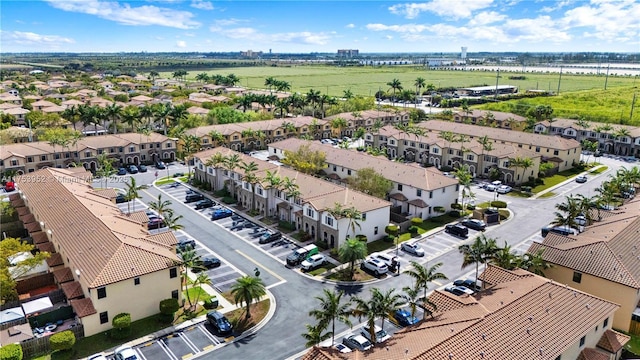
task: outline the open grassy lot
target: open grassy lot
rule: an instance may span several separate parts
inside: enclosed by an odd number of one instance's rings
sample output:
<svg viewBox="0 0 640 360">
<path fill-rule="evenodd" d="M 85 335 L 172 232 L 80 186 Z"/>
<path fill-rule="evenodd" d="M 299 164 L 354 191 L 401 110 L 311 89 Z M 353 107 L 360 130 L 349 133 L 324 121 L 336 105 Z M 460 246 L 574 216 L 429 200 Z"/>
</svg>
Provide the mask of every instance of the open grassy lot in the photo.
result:
<svg viewBox="0 0 640 360">
<path fill-rule="evenodd" d="M 584 116 L 586 120 L 603 122 L 620 123 L 631 125 L 640 125 L 640 111 L 634 111 L 633 118 L 630 119 L 632 105 L 634 94 L 638 92 L 637 87 L 632 86 L 612 87 L 608 86 L 608 90 L 604 90 L 602 83 L 597 89 L 585 90 L 563 93 L 558 96 L 532 98 L 480 105 L 478 108 L 489 110 L 518 113 L 519 109 L 525 110 L 540 105 L 548 105 L 553 107 L 553 117 L 570 118 L 576 119 Z M 563 84 L 565 78 L 563 74 Z"/>
<path fill-rule="evenodd" d="M 217 74 L 225 76 L 232 73 L 239 77 L 241 86 L 252 88 L 265 88 L 264 82 L 266 78 L 271 76 L 279 80 L 290 82 L 292 92 L 306 92 L 311 88 L 333 96 L 341 96 L 344 90 L 350 89 L 355 95 L 372 96 L 380 89 L 384 91 L 390 89 L 386 84 L 395 78 L 400 80 L 404 88 L 415 90 L 414 83 L 416 78 L 420 77 L 437 87 L 463 87 L 487 85 L 496 85 L 496 73 L 483 71 L 465 71 L 427 70 L 423 67 L 409 66 L 379 67 L 297 66 L 287 67 L 236 67 L 206 71 L 189 71 L 187 80 L 194 80 L 197 74 L 206 72 L 209 76 Z M 501 70 L 499 84 L 517 85 L 522 89 L 530 89 L 557 90 L 558 74 L 524 73 L 526 80 L 509 80 L 509 75 L 524 75 L 515 68 L 517 72 L 511 73 Z M 605 76 L 562 74 L 561 92 L 604 88 Z M 634 85 L 634 78 L 609 76 L 608 88 Z M 161 73 L 161 76 L 171 78 L 173 73 Z"/>
</svg>

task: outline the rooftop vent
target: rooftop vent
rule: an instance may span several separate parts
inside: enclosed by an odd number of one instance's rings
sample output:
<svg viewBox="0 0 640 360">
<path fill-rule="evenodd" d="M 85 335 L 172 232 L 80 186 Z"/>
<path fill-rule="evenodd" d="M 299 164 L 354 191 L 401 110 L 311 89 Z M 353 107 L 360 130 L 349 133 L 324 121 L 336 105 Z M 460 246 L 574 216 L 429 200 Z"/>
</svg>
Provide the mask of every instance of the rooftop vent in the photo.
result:
<svg viewBox="0 0 640 360">
<path fill-rule="evenodd" d="M 533 321 L 533 316 L 529 316 L 528 319 L 531 321 Z"/>
<path fill-rule="evenodd" d="M 540 355 L 543 355 L 543 350 L 541 347 L 539 350 Z"/>
<path fill-rule="evenodd" d="M 486 335 L 485 334 L 481 334 L 482 339 L 485 340 L 486 340 Z"/>
<path fill-rule="evenodd" d="M 589 309 L 590 309 L 590 305 L 588 304 L 586 304 L 586 308 Z"/>
<path fill-rule="evenodd" d="M 527 328 L 526 331 L 529 336 L 531 333 L 531 329 L 529 328 Z"/>
</svg>

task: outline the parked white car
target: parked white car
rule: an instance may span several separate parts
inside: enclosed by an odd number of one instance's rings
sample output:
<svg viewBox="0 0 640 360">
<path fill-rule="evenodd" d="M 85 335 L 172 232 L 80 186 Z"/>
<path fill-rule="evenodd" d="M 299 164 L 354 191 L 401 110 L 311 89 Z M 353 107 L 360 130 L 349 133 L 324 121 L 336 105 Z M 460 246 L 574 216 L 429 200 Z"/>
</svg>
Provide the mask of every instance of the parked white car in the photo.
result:
<svg viewBox="0 0 640 360">
<path fill-rule="evenodd" d="M 377 325 L 375 325 L 374 328 L 376 339 L 375 343 L 380 343 L 384 342 L 390 338 L 391 336 L 384 330 Z M 373 342 L 371 338 L 370 329 L 368 325 L 366 325 L 362 328 L 361 332 L 362 336 L 364 336 L 368 340 Z"/>
<path fill-rule="evenodd" d="M 512 191 L 512 187 L 511 187 L 507 185 L 502 185 L 498 187 L 497 186 L 496 191 L 500 194 L 506 194 Z"/>
<path fill-rule="evenodd" d="M 125 345 L 124 345 L 114 350 L 114 355 L 115 353 L 114 359 L 117 360 L 137 360 L 139 359 L 136 352 L 129 346 Z"/>
<path fill-rule="evenodd" d="M 394 256 L 384 253 L 378 252 L 380 253 L 374 253 L 369 256 L 373 258 L 381 260 L 387 267 L 391 267 L 393 262 L 394 262 Z"/>
<path fill-rule="evenodd" d="M 361 264 L 361 268 L 364 269 L 368 270 L 372 272 L 377 276 L 388 273 L 388 268 L 386 264 L 381 260 L 376 258 L 369 257 Z"/>
<path fill-rule="evenodd" d="M 326 258 L 324 255 L 320 254 L 316 254 L 311 256 L 305 260 L 301 263 L 301 269 L 304 271 L 309 271 L 321 266 L 326 262 Z"/>
</svg>

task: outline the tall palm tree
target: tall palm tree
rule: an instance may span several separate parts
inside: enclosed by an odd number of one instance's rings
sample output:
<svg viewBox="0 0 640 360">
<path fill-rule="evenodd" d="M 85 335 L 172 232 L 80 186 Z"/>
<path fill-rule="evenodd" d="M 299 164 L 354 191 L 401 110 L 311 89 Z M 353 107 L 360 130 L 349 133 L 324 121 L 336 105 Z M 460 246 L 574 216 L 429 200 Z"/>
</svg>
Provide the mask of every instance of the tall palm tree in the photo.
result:
<svg viewBox="0 0 640 360">
<path fill-rule="evenodd" d="M 133 201 L 133 205 L 132 209 L 135 213 L 135 199 L 141 198 L 139 191 L 149 188 L 147 185 L 137 185 L 134 177 L 130 177 L 129 183 L 126 183 L 125 194 L 126 192 L 125 198 L 128 202 L 128 213 L 131 214 L 130 206 Z"/>
<path fill-rule="evenodd" d="M 255 210 L 255 189 L 256 185 L 259 181 L 259 180 L 255 173 L 258 169 L 258 165 L 253 161 L 247 163 L 243 161 L 240 165 L 240 168 L 244 171 L 243 180 L 249 184 L 252 189 L 252 193 L 251 210 Z"/>
<path fill-rule="evenodd" d="M 352 315 L 358 317 L 359 322 L 364 317 L 370 332 L 370 338 L 372 343 L 376 345 L 375 325 L 375 321 L 378 315 L 378 310 L 379 306 L 376 302 L 380 297 L 380 295 L 374 295 L 375 293 L 380 294 L 380 290 L 376 288 L 370 289 L 371 293 L 371 297 L 368 301 L 359 297 L 355 296 L 351 298 L 351 302 L 356 305 L 351 310 Z"/>
<path fill-rule="evenodd" d="M 236 185 L 235 182 L 235 178 L 233 175 L 234 170 L 240 165 L 241 159 L 239 155 L 235 153 L 226 157 L 225 156 L 224 165 L 225 169 L 229 172 L 230 183 L 231 187 L 230 191 L 232 195 L 232 197 L 236 198 L 235 189 Z"/>
<path fill-rule="evenodd" d="M 406 271 L 406 274 L 413 278 L 415 282 L 414 287 L 417 290 L 423 290 L 424 292 L 422 299 L 424 306 L 424 311 L 423 318 L 426 318 L 427 314 L 431 315 L 432 313 L 426 305 L 431 305 L 430 307 L 436 310 L 435 306 L 428 301 L 427 297 L 428 283 L 438 280 L 446 280 L 448 279 L 444 273 L 438 272 L 438 269 L 444 264 L 441 262 L 436 264 L 428 268 L 415 261 L 410 261 L 412 269 Z"/>
<path fill-rule="evenodd" d="M 300 335 L 306 340 L 305 346 L 308 347 L 317 346 L 321 342 L 328 339 L 329 337 L 333 337 L 335 335 L 331 332 L 322 333 L 326 328 L 321 325 L 323 324 L 318 324 L 314 326 L 309 324 L 305 324 L 307 332 Z"/>
<path fill-rule="evenodd" d="M 287 195 L 287 200 L 294 204 L 296 198 L 300 196 L 299 185 L 292 179 L 286 176 L 282 180 L 282 186 L 281 184 L 282 189 Z M 293 206 L 289 206 L 289 221 L 294 224 L 293 214 L 292 216 L 293 210 Z"/>
<path fill-rule="evenodd" d="M 168 230 L 175 231 L 180 230 L 184 228 L 185 227 L 177 222 L 182 219 L 184 215 L 178 215 L 176 216 L 173 211 L 169 209 L 170 210 L 165 212 L 163 222 L 164 220 L 165 225 Z"/>
<path fill-rule="evenodd" d="M 554 266 L 543 259 L 543 255 L 545 248 L 540 248 L 537 252 L 533 254 L 529 253 L 524 254 L 521 261 L 520 267 L 535 274 L 545 277 L 544 271 Z"/>
<path fill-rule="evenodd" d="M 354 279 L 353 278 L 355 267 L 355 263 L 360 260 L 366 258 L 367 254 L 367 248 L 364 242 L 354 238 L 349 238 L 351 239 L 347 239 L 343 245 L 339 247 L 338 252 L 339 257 L 342 262 L 349 262 L 349 269 L 350 279 Z"/>
<path fill-rule="evenodd" d="M 189 304 L 189 309 L 193 309 L 193 304 L 189 295 L 188 288 L 189 287 L 188 274 L 189 270 L 196 268 L 201 265 L 201 257 L 196 251 L 196 250 L 190 247 L 185 248 L 187 249 L 178 249 L 178 255 L 181 260 L 182 270 L 181 274 L 183 290 L 187 295 L 186 297 Z"/>
<path fill-rule="evenodd" d="M 201 149 L 201 140 L 198 136 L 194 135 L 184 135 L 181 137 L 182 145 L 181 154 L 184 159 L 185 163 L 187 164 L 188 168 L 187 180 L 189 180 L 191 176 L 190 165 L 191 167 L 191 159 L 192 155 Z"/>
<path fill-rule="evenodd" d="M 460 186 L 462 187 L 462 194 L 461 192 L 462 200 L 462 208 L 463 212 L 466 211 L 466 204 L 465 200 L 471 193 L 471 186 L 473 177 L 469 170 L 469 165 L 463 164 L 460 168 L 456 170 L 455 174 Z"/>
<path fill-rule="evenodd" d="M 262 296 L 266 295 L 266 288 L 261 278 L 247 275 L 237 279 L 235 284 L 232 286 L 231 291 L 236 305 L 244 303 L 246 306 L 246 313 L 245 318 L 248 319 L 251 317 L 250 310 L 250 305 L 255 301 L 259 300 Z"/>
<path fill-rule="evenodd" d="M 170 207 L 173 203 L 169 200 L 163 200 L 162 198 L 162 194 L 159 194 L 156 201 L 149 202 L 149 208 L 157 212 L 160 216 L 164 217 L 165 214 L 169 211 L 171 211 Z"/>
<path fill-rule="evenodd" d="M 315 317 L 319 322 L 320 328 L 325 329 L 331 323 L 331 329 L 330 333 L 332 338 L 332 347 L 335 342 L 335 330 L 336 320 L 341 322 L 350 327 L 352 326 L 350 319 L 351 314 L 350 309 L 351 303 L 348 301 L 344 302 L 342 301 L 343 291 L 334 291 L 326 289 L 323 290 L 324 296 L 316 296 L 316 298 L 320 303 L 319 308 L 310 311 L 308 315 Z"/>
<path fill-rule="evenodd" d="M 320 96 L 320 91 L 316 91 L 312 89 L 310 89 L 305 96 L 305 99 L 306 103 L 310 104 L 312 108 L 312 116 L 315 117 L 315 113 L 316 105 L 319 103 L 321 95 Z"/>
<path fill-rule="evenodd" d="M 510 245 L 505 242 L 504 247 L 498 248 L 492 257 L 488 262 L 495 265 L 507 270 L 512 270 L 520 265 L 520 260 L 518 256 L 513 251 Z"/>
<path fill-rule="evenodd" d="M 247 108 L 251 108 L 252 107 L 252 103 L 256 100 L 255 96 L 252 94 L 246 94 L 244 95 L 238 99 L 238 103 L 239 105 L 243 110 L 243 112 L 246 112 Z"/>
<path fill-rule="evenodd" d="M 269 171 L 271 170 L 267 170 L 265 176 L 262 180 L 262 185 L 267 191 L 267 208 L 264 215 L 270 216 L 271 214 L 270 210 L 274 207 L 271 206 L 272 198 L 273 198 L 271 189 L 280 189 L 283 183 L 283 179 L 274 172 Z"/>
<path fill-rule="evenodd" d="M 291 85 L 289 82 L 285 81 L 277 81 L 275 85 L 277 91 L 280 92 L 285 92 L 291 90 Z"/>
<path fill-rule="evenodd" d="M 214 147 L 219 146 L 226 140 L 224 135 L 218 131 L 217 130 L 213 130 L 208 133 L 208 134 Z"/>
<path fill-rule="evenodd" d="M 131 132 L 136 126 L 136 125 L 139 121 L 141 116 L 140 112 L 140 108 L 136 106 L 128 106 L 123 109 L 121 117 L 122 117 L 122 121 L 126 124 L 127 124 Z"/>
<path fill-rule="evenodd" d="M 481 155 L 480 161 L 478 163 L 478 172 L 482 174 L 483 173 L 484 163 L 485 159 L 484 158 L 485 152 L 489 152 L 493 150 L 493 140 L 488 137 L 488 135 L 483 136 L 477 139 L 477 140 L 480 144 L 482 146 Z M 482 168 L 480 162 L 481 160 L 482 162 Z"/>
<path fill-rule="evenodd" d="M 336 130 L 334 134 L 337 136 L 343 136 L 342 131 L 346 128 L 348 127 L 348 123 L 345 118 L 339 117 L 335 117 L 337 118 L 332 119 L 330 124 L 332 129 Z"/>
<path fill-rule="evenodd" d="M 492 238 L 487 238 L 484 233 L 475 238 L 473 243 L 469 244 L 464 244 L 458 247 L 459 252 L 463 255 L 463 260 L 461 268 L 464 269 L 470 265 L 475 264 L 475 280 L 478 281 L 479 265 L 481 264 L 485 265 L 487 261 L 493 257 L 498 248 L 496 244 L 496 240 Z M 482 285 L 484 288 L 484 281 Z"/>
<path fill-rule="evenodd" d="M 424 299 L 420 295 L 421 289 L 416 286 L 412 287 L 407 286 L 402 288 L 405 294 L 402 296 L 409 306 L 411 310 L 411 316 L 414 317 L 417 310 L 418 306 L 420 306 L 420 299 Z"/>
<path fill-rule="evenodd" d="M 402 294 L 395 293 L 395 288 L 392 288 L 383 293 L 379 291 L 373 293 L 376 305 L 376 314 L 381 320 L 381 329 L 384 330 L 384 326 L 385 320 L 389 313 L 392 313 L 404 303 Z"/>
<path fill-rule="evenodd" d="M 106 119 L 111 121 L 114 130 L 114 134 L 117 134 L 117 130 L 118 124 L 122 116 L 123 107 L 119 105 L 114 102 L 114 103 L 108 105 L 105 109 L 105 117 Z M 106 130 L 106 124 L 102 124 L 105 128 Z"/>
<path fill-rule="evenodd" d="M 450 131 L 442 131 L 438 134 L 438 138 L 439 138 L 446 141 L 447 143 L 446 149 L 443 149 L 442 163 L 441 166 L 448 165 L 449 155 L 445 159 L 445 154 L 448 154 L 449 150 L 451 146 L 451 142 L 455 141 L 457 137 L 457 135 Z"/>
<path fill-rule="evenodd" d="M 426 86 L 426 81 L 424 78 L 420 77 L 418 77 L 415 81 L 414 85 L 416 88 L 416 96 L 415 107 L 417 107 L 417 100 L 420 95 L 420 90 Z"/>
<path fill-rule="evenodd" d="M 396 100 L 396 91 L 401 91 L 403 88 L 399 79 L 394 78 L 393 80 L 385 84 L 388 86 L 393 90 L 393 102 L 397 101 Z"/>
<path fill-rule="evenodd" d="M 192 280 L 192 287 L 197 288 L 197 287 L 201 287 L 203 285 L 207 285 L 211 286 L 212 282 L 210 276 L 204 271 L 198 273 L 198 274 L 194 280 Z M 199 302 L 200 297 L 203 291 L 196 291 L 196 296 L 193 302 L 196 306 Z"/>
</svg>

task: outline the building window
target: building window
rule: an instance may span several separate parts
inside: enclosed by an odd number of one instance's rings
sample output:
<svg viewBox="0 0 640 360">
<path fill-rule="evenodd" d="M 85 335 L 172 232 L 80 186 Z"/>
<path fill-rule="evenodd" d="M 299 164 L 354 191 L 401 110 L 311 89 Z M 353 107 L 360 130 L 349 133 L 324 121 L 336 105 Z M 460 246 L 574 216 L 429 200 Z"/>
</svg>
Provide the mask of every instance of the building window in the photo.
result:
<svg viewBox="0 0 640 360">
<path fill-rule="evenodd" d="M 608 325 L 609 318 L 606 318 L 603 323 L 603 328 L 604 328 L 606 329 Z"/>
<path fill-rule="evenodd" d="M 377 235 L 378 233 L 378 226 L 374 227 L 374 235 Z"/>
<path fill-rule="evenodd" d="M 416 196 L 421 197 L 422 195 L 422 191 L 421 189 L 417 189 L 416 194 Z"/>
<path fill-rule="evenodd" d="M 98 297 L 98 299 L 104 298 L 108 295 L 106 293 L 106 289 L 105 287 L 101 287 L 97 289 Z"/>
<path fill-rule="evenodd" d="M 429 197 L 430 199 L 433 198 L 433 191 L 430 191 L 429 193 Z"/>
<path fill-rule="evenodd" d="M 437 148 L 432 148 L 432 152 L 435 154 L 438 154 L 439 153 L 439 149 Z"/>
<path fill-rule="evenodd" d="M 581 276 L 582 274 L 580 272 L 574 271 L 573 276 L 573 282 L 580 283 L 581 283 Z"/>
<path fill-rule="evenodd" d="M 336 165 L 333 165 L 333 170 L 334 172 L 338 170 L 337 169 Z"/>
<path fill-rule="evenodd" d="M 474 156 L 470 154 L 471 155 L 467 155 L 467 159 L 468 161 L 472 161 L 474 160 Z"/>
<path fill-rule="evenodd" d="M 580 341 L 580 345 L 578 346 L 583 347 L 585 344 L 586 338 L 586 334 L 585 336 L 581 337 Z"/>
<path fill-rule="evenodd" d="M 361 219 L 364 221 L 366 221 L 366 216 L 367 218 L 366 213 L 362 213 L 361 215 Z"/>
<path fill-rule="evenodd" d="M 129 152 L 134 152 L 135 151 L 135 147 L 133 146 L 132 145 L 129 149 Z"/>
<path fill-rule="evenodd" d="M 315 216 L 314 211 L 310 208 L 308 208 L 307 211 L 307 215 L 308 217 L 312 217 L 313 218 Z"/>
<path fill-rule="evenodd" d="M 403 187 L 402 184 L 398 184 L 397 189 L 398 187 L 398 191 L 402 191 Z"/>
<path fill-rule="evenodd" d="M 41 157 L 41 161 L 46 161 L 46 155 L 42 155 Z"/>
<path fill-rule="evenodd" d="M 333 218 L 329 217 L 326 217 L 326 221 L 325 221 L 327 225 L 332 226 L 333 226 Z"/>
<path fill-rule="evenodd" d="M 139 285 L 140 283 L 140 279 L 141 278 L 137 277 L 135 278 L 134 279 L 134 285 Z"/>
<path fill-rule="evenodd" d="M 104 311 L 106 312 L 101 312 L 99 316 L 100 318 L 100 324 L 108 323 L 108 312 Z"/>
<path fill-rule="evenodd" d="M 553 154 L 556 156 L 560 153 L 559 152 L 558 150 L 554 150 Z"/>
<path fill-rule="evenodd" d="M 176 278 L 177 276 L 177 268 L 171 268 L 170 271 L 170 278 Z"/>
<path fill-rule="evenodd" d="M 540 152 L 540 147 L 536 147 L 535 151 L 538 152 Z"/>
<path fill-rule="evenodd" d="M 347 172 L 347 176 L 348 174 L 350 177 L 351 173 L 351 171 L 350 168 Z"/>
<path fill-rule="evenodd" d="M 119 150 L 117 150 L 121 153 L 124 152 L 124 148 L 123 147 L 119 147 Z"/>
<path fill-rule="evenodd" d="M 178 294 L 179 296 L 178 290 L 173 290 L 171 293 L 171 298 L 176 299 L 178 299 Z"/>
<path fill-rule="evenodd" d="M 33 158 L 31 157 L 27 157 L 27 162 L 29 163 L 33 162 Z"/>
</svg>

